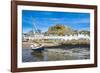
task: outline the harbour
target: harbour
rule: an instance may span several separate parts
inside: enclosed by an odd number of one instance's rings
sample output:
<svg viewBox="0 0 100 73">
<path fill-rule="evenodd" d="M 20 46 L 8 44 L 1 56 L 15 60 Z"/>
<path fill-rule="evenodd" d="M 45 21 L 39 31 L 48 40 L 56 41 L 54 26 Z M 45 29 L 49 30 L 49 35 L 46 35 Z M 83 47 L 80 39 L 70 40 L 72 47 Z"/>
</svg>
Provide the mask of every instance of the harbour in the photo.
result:
<svg viewBox="0 0 100 73">
<path fill-rule="evenodd" d="M 90 59 L 90 51 L 89 47 L 90 49 L 89 45 L 83 46 L 85 45 L 79 45 L 81 46 L 76 45 L 72 46 L 65 46 L 61 45 L 63 46 L 58 47 L 60 46 L 56 47 L 45 47 L 44 50 L 40 51 L 35 51 L 30 48 L 25 48 L 25 46 L 22 50 L 22 61 L 25 62 L 33 62 L 48 61 L 54 61 L 69 60 L 80 60 L 84 59 L 82 60 L 86 59 Z"/>
<path fill-rule="evenodd" d="M 45 32 L 44 30 L 40 30 L 43 28 L 37 28 L 37 24 L 34 22 L 32 22 L 32 29 L 26 33 L 23 33 L 22 38 L 22 62 L 33 62 L 48 61 L 52 61 L 69 60 L 77 60 L 90 59 L 90 31 L 88 30 L 80 30 L 82 29 L 78 30 L 74 29 L 65 24 L 64 25 L 62 24 L 53 24 L 52 26 L 44 27 L 46 28 Z"/>
</svg>

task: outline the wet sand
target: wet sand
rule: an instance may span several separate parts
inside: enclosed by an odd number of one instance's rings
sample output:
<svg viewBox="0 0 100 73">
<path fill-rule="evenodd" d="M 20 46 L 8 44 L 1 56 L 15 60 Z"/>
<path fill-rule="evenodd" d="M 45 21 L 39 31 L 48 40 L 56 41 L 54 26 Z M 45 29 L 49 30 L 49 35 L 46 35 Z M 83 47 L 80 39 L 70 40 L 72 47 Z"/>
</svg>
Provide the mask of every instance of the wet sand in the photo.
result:
<svg viewBox="0 0 100 73">
<path fill-rule="evenodd" d="M 32 62 L 47 61 L 53 61 L 68 60 L 79 60 L 90 59 L 90 52 L 89 48 L 71 48 L 66 50 L 65 48 L 65 50 L 61 48 L 56 49 L 58 48 L 51 48 L 53 49 L 48 48 L 44 48 L 46 49 L 41 52 L 36 52 L 31 49 L 24 48 L 26 49 L 23 49 L 22 53 L 23 51 L 22 55 L 23 53 L 22 57 L 22 61 L 25 62 Z"/>
<path fill-rule="evenodd" d="M 45 48 L 66 48 L 66 49 L 71 48 L 78 47 L 79 48 L 80 47 L 85 48 L 86 47 L 90 47 L 90 44 L 89 43 L 83 44 L 85 43 L 75 44 L 69 44 L 71 43 L 63 44 L 51 43 L 41 43 L 43 44 Z M 35 43 L 33 42 L 23 42 L 22 46 L 23 50 L 25 48 L 31 49 L 31 47 L 30 46 Z M 67 45 L 67 48 L 66 47 Z"/>
</svg>

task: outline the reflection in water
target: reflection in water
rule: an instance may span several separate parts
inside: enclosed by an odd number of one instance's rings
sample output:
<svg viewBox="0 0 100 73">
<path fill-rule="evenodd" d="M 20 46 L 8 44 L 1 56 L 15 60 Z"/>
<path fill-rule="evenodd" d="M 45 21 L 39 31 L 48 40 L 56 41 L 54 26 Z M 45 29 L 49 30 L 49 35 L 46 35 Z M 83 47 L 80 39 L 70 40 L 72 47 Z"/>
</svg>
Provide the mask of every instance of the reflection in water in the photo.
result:
<svg viewBox="0 0 100 73">
<path fill-rule="evenodd" d="M 90 52 L 89 48 L 84 47 L 86 48 L 81 47 L 83 48 L 76 48 L 68 49 L 54 48 L 44 48 L 46 49 L 40 52 L 33 51 L 32 49 L 24 49 L 26 48 L 22 49 L 22 61 L 25 62 L 30 62 L 45 61 L 49 61 L 64 60 L 74 60 L 85 59 L 89 59 L 90 57 Z"/>
</svg>

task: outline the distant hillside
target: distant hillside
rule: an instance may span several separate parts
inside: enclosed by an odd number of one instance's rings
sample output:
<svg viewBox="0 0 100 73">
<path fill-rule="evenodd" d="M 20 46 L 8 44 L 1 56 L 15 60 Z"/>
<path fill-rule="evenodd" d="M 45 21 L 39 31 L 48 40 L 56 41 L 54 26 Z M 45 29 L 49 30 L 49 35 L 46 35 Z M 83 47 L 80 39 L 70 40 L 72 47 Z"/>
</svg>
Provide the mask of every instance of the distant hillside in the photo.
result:
<svg viewBox="0 0 100 73">
<path fill-rule="evenodd" d="M 63 35 L 68 34 L 69 36 L 70 32 L 71 34 L 73 30 L 72 29 L 61 24 L 57 24 L 51 27 L 49 27 L 47 32 L 48 34 L 59 35 Z"/>
<path fill-rule="evenodd" d="M 76 35 L 80 33 L 81 34 L 86 34 L 90 35 L 90 32 L 85 30 L 77 31 L 79 30 L 74 30 L 71 28 L 67 26 L 65 26 L 61 24 L 56 24 L 56 25 L 49 27 L 47 32 L 44 33 L 46 34 L 59 35 L 63 35 L 61 36 L 66 35 L 72 35 L 76 34 Z"/>
<path fill-rule="evenodd" d="M 81 34 L 88 35 L 90 36 L 90 31 L 82 30 L 78 32 Z"/>
<path fill-rule="evenodd" d="M 76 35 L 80 34 L 89 35 L 90 37 L 90 31 L 84 30 L 82 30 L 78 31 L 80 30 L 75 30 L 68 26 L 64 26 L 63 24 L 56 24 L 56 25 L 49 27 L 47 31 L 46 32 L 42 32 L 42 30 L 38 29 L 37 31 L 33 32 L 32 30 L 26 33 L 23 33 L 23 35 L 27 36 L 34 35 L 34 33 L 37 34 L 41 34 L 41 33 L 45 35 L 56 35 L 60 36 L 69 35 Z"/>
</svg>

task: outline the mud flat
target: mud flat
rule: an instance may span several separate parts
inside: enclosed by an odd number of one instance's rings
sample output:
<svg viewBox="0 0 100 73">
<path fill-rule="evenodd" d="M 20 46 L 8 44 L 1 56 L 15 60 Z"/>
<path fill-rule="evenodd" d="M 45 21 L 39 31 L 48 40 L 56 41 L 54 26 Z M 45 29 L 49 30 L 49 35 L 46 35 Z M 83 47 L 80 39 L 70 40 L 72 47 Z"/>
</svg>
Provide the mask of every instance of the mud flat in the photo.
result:
<svg viewBox="0 0 100 73">
<path fill-rule="evenodd" d="M 69 49 L 71 47 L 72 48 L 76 46 L 77 47 L 89 47 L 90 45 L 89 40 L 70 40 L 72 41 L 60 42 L 41 42 L 43 46 L 44 45 L 45 48 L 53 48 L 51 47 L 56 48 L 66 48 L 66 45 Z M 27 42 L 23 42 L 22 44 L 22 48 L 29 48 L 30 50 L 30 46 L 36 42 L 30 41 L 32 42 L 28 41 Z M 39 43 L 39 42 L 38 41 L 38 43 Z"/>
<path fill-rule="evenodd" d="M 88 48 L 80 48 L 82 49 L 78 48 L 73 48 L 75 49 L 66 49 L 68 50 L 60 49 L 46 49 L 46 53 L 45 51 L 44 54 L 45 52 L 48 57 L 48 60 L 51 60 L 52 57 L 54 61 L 55 60 L 71 60 L 84 59 L 89 59 L 90 57 L 90 50 L 89 52 Z"/>
</svg>

